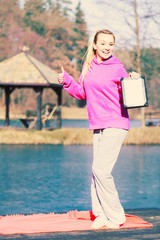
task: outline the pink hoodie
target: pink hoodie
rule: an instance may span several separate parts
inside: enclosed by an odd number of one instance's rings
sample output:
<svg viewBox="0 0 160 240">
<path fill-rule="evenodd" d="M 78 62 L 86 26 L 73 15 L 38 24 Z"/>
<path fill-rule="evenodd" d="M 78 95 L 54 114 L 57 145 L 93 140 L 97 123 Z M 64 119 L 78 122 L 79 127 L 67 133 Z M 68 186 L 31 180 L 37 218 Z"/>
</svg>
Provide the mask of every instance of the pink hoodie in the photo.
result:
<svg viewBox="0 0 160 240">
<path fill-rule="evenodd" d="M 110 127 L 115 128 L 129 129 L 129 119 L 128 115 L 127 110 L 123 107 L 121 94 L 120 79 L 123 77 L 129 77 L 124 67 L 121 63 L 115 56 L 111 56 L 108 60 L 100 63 L 97 60 L 96 55 L 91 64 L 91 66 L 84 78 L 83 84 L 81 84 L 81 80 L 82 76 L 80 76 L 78 83 L 74 81 L 73 77 L 69 75 L 65 72 L 64 75 L 64 79 L 63 88 L 72 96 L 78 99 L 85 99 L 86 97 L 87 103 L 87 108 L 89 119 L 89 129 L 102 129 Z"/>
</svg>

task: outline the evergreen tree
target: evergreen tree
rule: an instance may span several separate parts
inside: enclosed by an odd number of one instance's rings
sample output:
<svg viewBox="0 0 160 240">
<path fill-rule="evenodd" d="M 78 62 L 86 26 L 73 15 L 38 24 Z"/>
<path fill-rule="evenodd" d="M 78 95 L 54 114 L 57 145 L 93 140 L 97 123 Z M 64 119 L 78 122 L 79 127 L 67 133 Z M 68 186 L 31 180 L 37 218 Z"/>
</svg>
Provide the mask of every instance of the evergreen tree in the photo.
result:
<svg viewBox="0 0 160 240">
<path fill-rule="evenodd" d="M 63 5 L 63 12 L 64 16 L 65 16 L 69 17 L 71 12 L 72 12 L 71 6 L 72 2 L 69 0 L 61 0 Z"/>
<path fill-rule="evenodd" d="M 77 69 L 80 73 L 82 69 L 82 66 L 85 54 L 86 54 L 87 48 L 88 39 L 87 28 L 86 23 L 84 18 L 84 14 L 81 8 L 81 3 L 79 2 L 76 8 L 75 17 L 75 25 L 74 29 L 75 35 L 75 43 L 76 55 L 75 53 Z M 86 100 L 76 100 L 77 105 L 80 107 L 84 107 L 86 104 Z"/>
<path fill-rule="evenodd" d="M 146 75 L 145 76 L 147 82 L 147 86 L 149 98 L 149 103 L 153 106 L 157 108 L 160 107 L 160 79 L 160 49 L 152 48 L 148 48 L 146 49 L 142 49 L 141 52 L 141 61 L 142 71 L 142 75 Z"/>
<path fill-rule="evenodd" d="M 84 14 L 81 8 L 81 3 L 79 2 L 76 8 L 75 19 L 75 25 L 74 29 L 75 35 L 75 44 L 76 54 L 75 54 L 77 69 L 80 73 L 81 72 L 82 66 L 84 59 L 84 57 L 86 53 L 88 45 L 87 46 L 88 40 L 87 28 L 86 23 L 84 18 Z M 86 100 L 76 100 L 77 105 L 80 107 L 84 107 L 86 104 Z"/>
<path fill-rule="evenodd" d="M 74 30 L 75 34 L 75 38 L 76 54 L 77 68 L 80 72 L 82 68 L 83 59 L 87 50 L 88 36 L 87 32 L 87 28 L 86 23 L 84 18 L 84 14 L 81 8 L 81 3 L 79 2 L 76 8 L 75 19 L 75 26 Z"/>
<path fill-rule="evenodd" d="M 45 26 L 45 20 L 46 20 L 45 16 L 46 6 L 46 2 L 42 0 L 27 0 L 24 7 L 25 14 L 24 21 L 24 22 L 28 28 L 29 26 L 33 32 L 34 31 L 38 34 L 44 37 L 46 34 L 47 30 Z"/>
<path fill-rule="evenodd" d="M 69 17 L 72 10 L 71 5 L 72 5 L 72 1 L 70 0 L 54 0 L 52 1 L 54 6 L 57 10 L 58 10 L 65 16 Z"/>
<path fill-rule="evenodd" d="M 150 80 L 155 76 L 159 77 L 160 79 L 160 49 L 152 48 L 146 48 L 148 49 L 143 49 L 141 50 L 142 54 L 141 55 L 142 71 L 143 73 L 147 74 L 147 79 Z"/>
<path fill-rule="evenodd" d="M 54 67 L 56 70 L 60 69 L 61 65 L 64 64 L 64 65 L 70 73 L 73 73 L 73 65 L 71 61 L 72 61 L 74 55 L 73 50 L 73 22 L 66 16 L 62 15 L 62 12 L 56 8 L 56 7 L 53 3 L 53 5 L 47 12 L 47 17 L 46 26 L 48 30 L 46 37 L 46 40 L 49 47 L 50 45 L 50 55 L 48 59 Z"/>
<path fill-rule="evenodd" d="M 50 9 L 53 5 L 53 1 L 51 0 L 46 0 L 46 6 Z"/>
</svg>

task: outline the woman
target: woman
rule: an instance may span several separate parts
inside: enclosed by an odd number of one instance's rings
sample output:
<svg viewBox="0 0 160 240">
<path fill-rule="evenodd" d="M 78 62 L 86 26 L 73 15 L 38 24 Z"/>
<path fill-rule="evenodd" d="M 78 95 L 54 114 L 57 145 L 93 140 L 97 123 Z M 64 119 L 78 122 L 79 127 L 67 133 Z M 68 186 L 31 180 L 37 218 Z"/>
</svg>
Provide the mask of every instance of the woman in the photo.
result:
<svg viewBox="0 0 160 240">
<path fill-rule="evenodd" d="M 113 33 L 106 29 L 97 31 L 88 49 L 86 60 L 84 64 L 78 84 L 74 81 L 73 77 L 67 74 L 62 67 L 62 71 L 59 75 L 58 81 L 62 84 L 65 90 L 72 96 L 78 99 L 87 99 L 87 107 L 89 119 L 89 129 L 93 129 L 93 154 L 92 177 L 91 189 L 92 209 L 93 213 L 96 217 L 91 227 L 93 229 L 98 229 L 106 226 L 110 228 L 118 228 L 125 223 L 125 214 L 121 204 L 114 184 L 114 180 L 111 174 L 118 157 L 118 155 L 124 140 L 126 138 L 129 128 L 129 119 L 127 111 L 123 106 L 121 94 L 120 79 L 124 77 L 128 77 L 128 75 L 124 67 L 116 57 L 112 55 L 115 47 L 115 37 Z M 139 73 L 133 72 L 129 74 L 130 77 L 139 77 Z"/>
</svg>

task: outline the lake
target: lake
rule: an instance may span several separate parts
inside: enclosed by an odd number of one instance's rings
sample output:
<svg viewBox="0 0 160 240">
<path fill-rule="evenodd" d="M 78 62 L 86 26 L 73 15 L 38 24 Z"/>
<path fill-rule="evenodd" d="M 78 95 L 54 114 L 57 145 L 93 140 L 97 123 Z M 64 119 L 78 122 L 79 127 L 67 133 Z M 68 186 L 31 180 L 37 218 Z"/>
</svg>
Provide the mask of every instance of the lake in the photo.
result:
<svg viewBox="0 0 160 240">
<path fill-rule="evenodd" d="M 13 214 L 24 214 L 58 212 L 60 213 L 72 210 L 87 210 L 91 209 L 90 189 L 92 157 L 92 146 L 78 145 L 62 146 L 64 145 L 0 145 L 0 150 L 1 154 L 0 161 L 0 215 Z M 130 145 L 123 146 L 118 160 L 113 171 L 115 181 L 123 207 L 126 209 L 149 208 L 160 208 L 160 145 L 137 146 Z"/>
<path fill-rule="evenodd" d="M 88 120 L 78 119 L 62 119 L 62 122 L 61 120 L 62 127 L 66 127 L 79 128 L 88 128 L 89 126 Z M 23 128 L 24 127 L 20 120 L 10 120 L 10 125 L 13 127 L 19 128 Z M 48 120 L 50 121 L 46 121 L 46 123 L 44 127 L 58 128 L 57 127 L 57 122 L 54 120 Z M 131 119 L 130 122 L 131 129 L 133 127 L 140 127 L 141 125 L 141 121 L 139 120 L 135 120 Z M 4 126 L 5 122 L 4 120 L 0 119 L 0 126 Z"/>
</svg>

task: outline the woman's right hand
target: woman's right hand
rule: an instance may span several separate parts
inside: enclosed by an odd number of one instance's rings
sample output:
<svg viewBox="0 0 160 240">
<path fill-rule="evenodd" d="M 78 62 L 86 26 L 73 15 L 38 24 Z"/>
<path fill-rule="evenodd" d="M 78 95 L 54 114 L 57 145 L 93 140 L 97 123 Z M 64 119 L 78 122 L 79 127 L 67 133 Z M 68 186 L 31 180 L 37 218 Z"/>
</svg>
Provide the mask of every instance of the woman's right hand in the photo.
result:
<svg viewBox="0 0 160 240">
<path fill-rule="evenodd" d="M 61 73 L 58 74 L 58 82 L 61 84 L 63 84 L 64 78 L 64 69 L 62 65 L 61 69 Z"/>
</svg>

